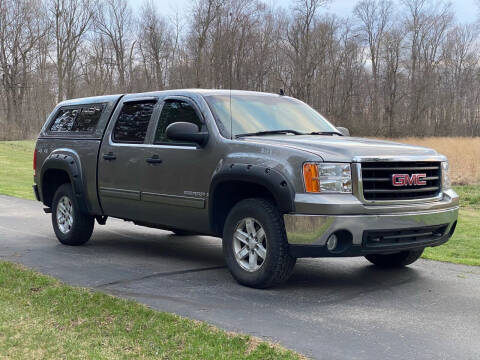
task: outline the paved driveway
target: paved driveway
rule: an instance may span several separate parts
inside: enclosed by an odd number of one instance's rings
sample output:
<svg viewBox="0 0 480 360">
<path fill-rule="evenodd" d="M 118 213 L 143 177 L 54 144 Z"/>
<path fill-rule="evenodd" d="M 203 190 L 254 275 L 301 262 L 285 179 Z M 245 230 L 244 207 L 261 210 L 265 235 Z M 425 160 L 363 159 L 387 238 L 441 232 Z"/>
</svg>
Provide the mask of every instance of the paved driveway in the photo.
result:
<svg viewBox="0 0 480 360">
<path fill-rule="evenodd" d="M 300 259 L 288 284 L 270 290 L 255 290 L 240 286 L 231 277 L 224 264 L 219 239 L 205 237 L 178 237 L 169 232 L 138 227 L 119 220 L 109 219 L 107 226 L 97 226 L 91 241 L 83 247 L 71 247 L 60 245 L 53 234 L 49 215 L 43 214 L 41 203 L 0 196 L 0 258 L 23 264 L 72 284 L 89 287 L 124 297 L 135 299 L 157 309 L 209 322 L 225 329 L 252 334 L 281 344 L 314 358 L 327 359 L 480 359 L 480 268 L 448 264 L 422 260 L 400 271 L 375 270 L 365 259 Z"/>
</svg>

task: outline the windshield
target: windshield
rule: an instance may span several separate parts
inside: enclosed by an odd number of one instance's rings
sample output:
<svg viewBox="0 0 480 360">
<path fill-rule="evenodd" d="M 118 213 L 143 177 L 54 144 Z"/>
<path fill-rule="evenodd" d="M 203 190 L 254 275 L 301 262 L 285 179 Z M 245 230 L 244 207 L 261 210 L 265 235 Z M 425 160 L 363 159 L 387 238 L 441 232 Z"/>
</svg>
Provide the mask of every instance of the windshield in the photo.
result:
<svg viewBox="0 0 480 360">
<path fill-rule="evenodd" d="M 230 138 L 233 131 L 233 137 L 237 135 L 267 131 L 286 130 L 294 130 L 299 133 L 306 134 L 314 132 L 333 132 L 338 133 L 338 130 L 317 112 L 313 109 L 301 101 L 286 97 L 276 96 L 254 95 L 231 95 L 231 116 L 230 113 L 230 95 L 207 95 L 205 98 L 211 109 L 223 136 Z"/>
</svg>

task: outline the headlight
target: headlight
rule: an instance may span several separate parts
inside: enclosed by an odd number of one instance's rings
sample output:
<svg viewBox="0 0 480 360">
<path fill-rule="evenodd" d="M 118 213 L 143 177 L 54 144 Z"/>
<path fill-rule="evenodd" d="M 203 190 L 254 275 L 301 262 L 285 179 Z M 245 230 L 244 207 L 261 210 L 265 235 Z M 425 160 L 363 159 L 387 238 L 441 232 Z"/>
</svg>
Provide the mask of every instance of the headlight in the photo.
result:
<svg viewBox="0 0 480 360">
<path fill-rule="evenodd" d="M 350 164 L 342 163 L 305 163 L 303 167 L 303 173 L 305 188 L 306 192 L 313 193 L 318 193 L 322 192 L 327 193 L 352 193 L 351 168 Z"/>
<path fill-rule="evenodd" d="M 449 162 L 447 161 L 445 161 L 441 163 L 442 181 L 442 190 L 447 190 L 451 188 L 451 183 L 449 171 Z"/>
</svg>

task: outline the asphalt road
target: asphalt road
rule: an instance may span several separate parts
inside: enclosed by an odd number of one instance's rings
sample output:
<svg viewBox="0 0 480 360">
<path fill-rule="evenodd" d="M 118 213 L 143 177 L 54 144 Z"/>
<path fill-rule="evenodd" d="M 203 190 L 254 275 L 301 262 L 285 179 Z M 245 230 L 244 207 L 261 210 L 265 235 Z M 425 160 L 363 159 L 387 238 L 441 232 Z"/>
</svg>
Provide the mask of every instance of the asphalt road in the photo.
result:
<svg viewBox="0 0 480 360">
<path fill-rule="evenodd" d="M 240 286 L 234 281 L 225 267 L 219 239 L 206 237 L 178 237 L 169 232 L 138 227 L 119 220 L 109 219 L 106 226 L 97 226 L 91 241 L 82 247 L 69 247 L 58 244 L 51 227 L 50 216 L 43 213 L 40 203 L 0 195 L 0 259 L 17 262 L 60 279 L 67 283 L 91 288 L 140 301 L 156 309 L 206 321 L 227 330 L 248 333 L 280 344 L 314 358 L 327 359 L 480 359 L 480 268 L 420 260 L 408 268 L 395 271 L 377 270 L 362 258 L 346 259 L 300 259 L 290 280 L 283 286 L 267 290 L 255 290 Z"/>
</svg>

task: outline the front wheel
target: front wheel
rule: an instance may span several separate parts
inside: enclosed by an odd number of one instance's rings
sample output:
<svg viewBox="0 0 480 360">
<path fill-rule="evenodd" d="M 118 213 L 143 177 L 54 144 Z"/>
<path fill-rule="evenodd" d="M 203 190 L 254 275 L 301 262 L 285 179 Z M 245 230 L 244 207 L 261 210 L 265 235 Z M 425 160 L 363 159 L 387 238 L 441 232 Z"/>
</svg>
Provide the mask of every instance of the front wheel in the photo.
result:
<svg viewBox="0 0 480 360">
<path fill-rule="evenodd" d="M 241 284 L 256 288 L 264 288 L 287 281 L 297 260 L 289 254 L 288 243 L 285 231 L 283 219 L 279 211 L 269 199 L 252 198 L 241 201 L 233 207 L 228 216 L 224 225 L 223 242 L 223 250 L 227 265 L 234 278 Z"/>
<path fill-rule="evenodd" d="M 94 226 L 94 217 L 81 212 L 74 196 L 71 184 L 62 184 L 57 190 L 53 198 L 52 211 L 52 223 L 56 236 L 61 243 L 67 245 L 81 245 L 87 242 L 90 238 L 92 234 Z"/>
<path fill-rule="evenodd" d="M 414 250 L 404 251 L 396 253 L 390 254 L 376 254 L 366 255 L 365 258 L 372 263 L 377 266 L 383 268 L 397 268 L 406 266 L 411 264 L 420 258 L 422 254 L 424 249 Z"/>
</svg>

